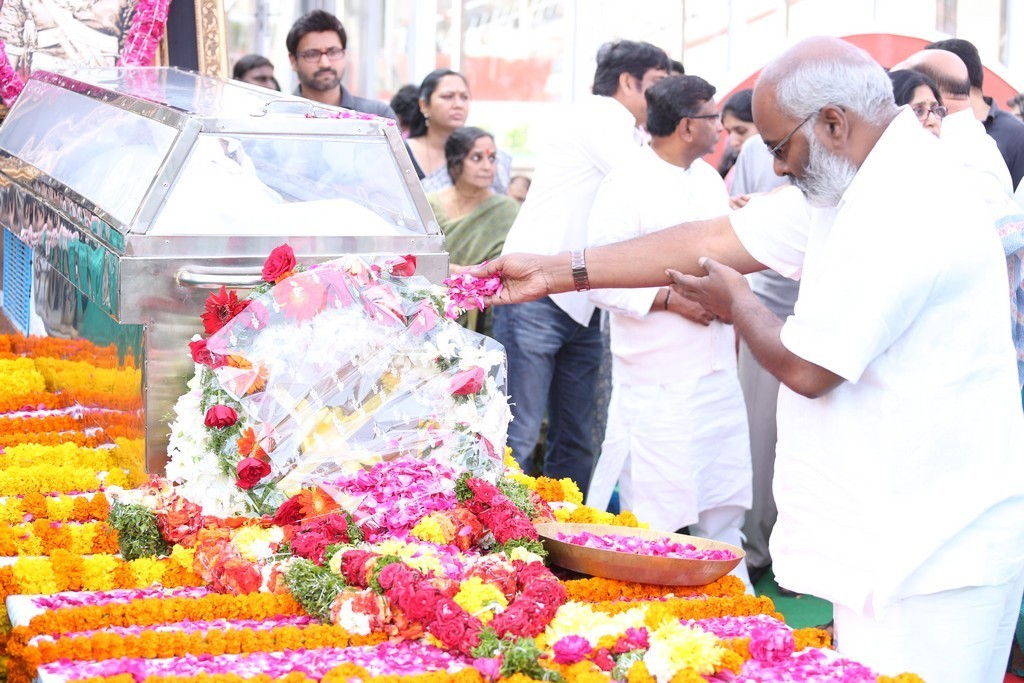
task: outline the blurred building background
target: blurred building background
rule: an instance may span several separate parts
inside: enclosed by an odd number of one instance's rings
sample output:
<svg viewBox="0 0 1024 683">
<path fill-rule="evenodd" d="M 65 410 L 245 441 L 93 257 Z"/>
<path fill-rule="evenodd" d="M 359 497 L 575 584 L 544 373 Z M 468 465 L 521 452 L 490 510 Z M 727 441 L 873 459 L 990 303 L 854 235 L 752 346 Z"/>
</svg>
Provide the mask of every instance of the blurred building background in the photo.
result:
<svg viewBox="0 0 1024 683">
<path fill-rule="evenodd" d="M 531 134 L 531 125 L 559 114 L 560 108 L 590 90 L 596 51 L 606 41 L 623 38 L 653 42 L 684 63 L 687 73 L 700 75 L 716 85 L 720 94 L 727 93 L 794 41 L 812 34 L 848 35 L 866 33 L 890 33 L 932 40 L 956 35 L 976 43 L 987 66 L 1018 88 L 1024 88 L 1024 0 L 226 0 L 229 62 L 252 51 L 270 57 L 282 88 L 289 93 L 297 86 L 283 43 L 294 18 L 317 7 L 339 15 L 349 35 L 348 65 L 344 83 L 354 94 L 386 100 L 404 83 L 418 83 L 433 68 L 450 67 L 467 75 L 474 98 L 469 123 L 490 129 L 519 166 L 529 168 L 541 141 Z"/>
</svg>

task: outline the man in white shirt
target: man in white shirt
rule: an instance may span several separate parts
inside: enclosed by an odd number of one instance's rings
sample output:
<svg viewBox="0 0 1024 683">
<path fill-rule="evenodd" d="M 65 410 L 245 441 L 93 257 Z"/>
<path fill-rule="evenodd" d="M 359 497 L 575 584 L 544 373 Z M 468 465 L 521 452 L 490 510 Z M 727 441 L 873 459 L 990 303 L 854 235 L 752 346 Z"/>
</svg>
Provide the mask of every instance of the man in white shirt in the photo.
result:
<svg viewBox="0 0 1024 683">
<path fill-rule="evenodd" d="M 669 270 L 680 290 L 720 316 L 729 316 L 760 362 L 781 380 L 775 488 L 779 517 L 772 539 L 773 564 L 783 585 L 833 601 L 839 651 L 888 676 L 910 670 L 932 683 L 1001 682 L 1024 585 L 1024 426 L 1005 311 L 1006 282 L 1003 255 L 991 221 L 963 170 L 908 110 L 897 110 L 885 71 L 860 50 L 838 39 L 817 38 L 802 42 L 765 68 L 755 89 L 754 120 L 776 158 L 776 172 L 790 176 L 813 204 L 809 219 L 750 224 L 746 208 L 723 220 L 679 226 L 586 253 L 587 276 L 594 287 L 664 285 Z M 572 287 L 569 256 L 508 256 L 475 272 L 500 271 L 506 284 L 501 300 L 520 300 Z M 794 314 L 784 323 L 759 303 L 740 274 L 767 267 L 803 282 Z M 793 191 L 777 192 L 788 202 Z"/>
<path fill-rule="evenodd" d="M 618 481 L 621 505 L 655 528 L 670 532 L 688 526 L 690 534 L 741 546 L 744 512 L 751 503 L 751 467 L 746 412 L 736 370 L 735 339 L 732 328 L 718 319 L 708 320 L 704 309 L 664 288 L 593 290 L 590 300 L 610 312 L 613 389 L 605 439 L 586 503 L 604 510 Z M 589 244 L 596 245 L 613 243 L 676 225 L 681 219 L 696 220 L 718 216 L 729 211 L 729 197 L 720 174 L 700 157 L 712 151 L 722 131 L 712 85 L 697 76 L 679 75 L 662 80 L 647 91 L 647 130 L 652 136 L 650 144 L 610 172 L 601 185 L 589 218 Z M 736 573 L 752 592 L 744 562 Z"/>
<path fill-rule="evenodd" d="M 546 410 L 548 418 L 543 474 L 556 478 L 571 477 L 586 492 L 597 445 L 593 436 L 597 404 L 595 391 L 604 352 L 599 313 L 585 292 L 573 292 L 495 311 L 493 331 L 496 339 L 505 346 L 508 359 L 508 385 L 514 419 L 510 425 L 508 442 L 516 459 L 527 473 L 535 473 L 532 458 Z M 599 185 L 608 172 L 637 149 L 636 128 L 646 121 L 645 89 L 666 76 L 671 64 L 663 51 L 651 44 L 622 41 L 604 46 L 598 53 L 593 95 L 577 103 L 540 160 L 528 195 L 507 237 L 504 252 L 523 250 L 552 254 L 585 247 L 588 215 Z"/>
<path fill-rule="evenodd" d="M 938 85 L 949 114 L 942 120 L 940 138 L 951 156 L 962 163 L 969 172 L 969 178 L 978 196 L 982 198 L 1000 237 L 1006 259 L 1010 290 L 1011 326 L 1017 355 L 1018 383 L 1024 388 L 1024 214 L 1014 196 L 1011 175 L 996 143 L 976 116 L 969 94 L 971 90 L 968 68 L 957 54 L 943 49 L 927 49 L 911 55 L 895 68 L 913 68 L 931 77 Z"/>
</svg>

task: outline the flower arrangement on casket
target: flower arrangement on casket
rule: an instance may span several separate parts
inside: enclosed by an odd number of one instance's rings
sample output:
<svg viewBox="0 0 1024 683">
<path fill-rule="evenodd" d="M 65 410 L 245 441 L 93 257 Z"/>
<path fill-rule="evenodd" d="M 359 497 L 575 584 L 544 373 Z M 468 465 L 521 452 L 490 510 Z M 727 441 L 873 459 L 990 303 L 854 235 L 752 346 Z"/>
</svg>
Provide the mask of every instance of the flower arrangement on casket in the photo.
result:
<svg viewBox="0 0 1024 683">
<path fill-rule="evenodd" d="M 223 288 L 209 297 L 202 316 L 207 338 L 195 338 L 189 346 L 197 371 L 174 409 L 167 474 L 183 497 L 201 506 L 206 513 L 224 516 L 272 514 L 286 499 L 311 486 L 322 486 L 335 498 L 345 493 L 329 482 L 342 475 L 363 471 L 377 462 L 409 457 L 440 462 L 494 482 L 502 468 L 501 456 L 510 415 L 504 384 L 504 352 L 498 343 L 460 327 L 445 315 L 466 302 L 445 300 L 445 290 L 415 275 L 415 257 L 400 257 L 373 264 L 353 256 L 307 268 L 298 265 L 289 246 L 284 245 L 273 252 L 262 270 L 265 282 L 244 299 Z M 359 500 L 340 501 L 347 509 L 358 509 Z"/>
<path fill-rule="evenodd" d="M 261 673 L 275 677 L 300 667 L 309 681 L 370 680 L 375 676 L 436 674 L 438 681 L 457 676 L 467 681 L 528 680 L 708 681 L 759 680 L 883 681 L 866 670 L 821 654 L 829 636 L 814 629 L 793 631 L 779 621 L 769 598 L 744 595 L 741 582 L 728 575 L 708 586 L 668 588 L 595 578 L 560 581 L 545 565 L 535 522 L 570 521 L 638 525 L 631 512 L 615 516 L 585 507 L 573 481 L 524 476 L 503 446 L 508 402 L 501 390 L 501 350 L 444 318 L 497 286 L 461 277 L 449 287 L 450 302 L 412 276 L 408 258 L 374 265 L 352 259 L 300 272 L 288 250 L 275 252 L 263 272 L 268 283 L 243 301 L 224 290 L 211 296 L 204 318 L 209 338 L 192 341 L 198 376 L 178 405 L 168 472 L 179 484 L 158 479 L 118 497 L 109 514 L 124 558 L 191 552 L 194 571 L 217 595 L 141 599 L 118 610 L 92 606 L 58 610 L 14 631 L 9 649 L 18 680 L 132 676 L 158 683 L 161 677 Z M 177 659 L 152 659 L 157 652 L 179 652 Z M 168 616 L 159 625 L 150 615 L 158 610 Z M 101 626 L 122 629 L 94 635 Z"/>
</svg>

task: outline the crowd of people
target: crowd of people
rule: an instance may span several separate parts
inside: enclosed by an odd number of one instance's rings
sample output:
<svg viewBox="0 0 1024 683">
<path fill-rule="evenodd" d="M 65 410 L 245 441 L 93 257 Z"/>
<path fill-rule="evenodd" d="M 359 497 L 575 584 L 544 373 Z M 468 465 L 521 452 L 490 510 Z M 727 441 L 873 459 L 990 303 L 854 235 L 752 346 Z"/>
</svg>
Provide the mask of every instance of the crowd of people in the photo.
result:
<svg viewBox="0 0 1024 683">
<path fill-rule="evenodd" d="M 590 96 L 579 100 L 544 150 L 531 177 L 513 176 L 511 160 L 488 131 L 468 124 L 472 86 L 460 72 L 441 68 L 398 91 L 389 103 L 357 97 L 341 86 L 348 39 L 339 19 L 319 9 L 297 20 L 286 41 L 300 97 L 396 119 L 456 268 L 487 262 L 475 275 L 501 274 L 506 287 L 487 311 L 462 321 L 505 345 L 513 416 L 507 441 L 524 472 L 577 480 L 589 504 L 603 509 L 618 500 L 654 526 L 744 546 L 747 556 L 735 572 L 750 588 L 771 568 L 782 588 L 831 600 L 839 650 L 882 671 L 915 671 L 930 682 L 1001 681 L 1024 589 L 1024 409 L 1024 124 L 985 95 L 979 51 L 965 39 L 940 40 L 897 64 L 884 65 L 839 39 L 814 38 L 798 44 L 766 66 L 754 87 L 717 102 L 716 88 L 651 44 L 624 40 L 601 46 Z M 271 63 L 251 55 L 236 64 L 235 78 L 276 88 Z M 704 160 L 725 134 L 729 152 L 717 169 Z M 600 385 L 610 367 L 610 396 Z"/>
</svg>

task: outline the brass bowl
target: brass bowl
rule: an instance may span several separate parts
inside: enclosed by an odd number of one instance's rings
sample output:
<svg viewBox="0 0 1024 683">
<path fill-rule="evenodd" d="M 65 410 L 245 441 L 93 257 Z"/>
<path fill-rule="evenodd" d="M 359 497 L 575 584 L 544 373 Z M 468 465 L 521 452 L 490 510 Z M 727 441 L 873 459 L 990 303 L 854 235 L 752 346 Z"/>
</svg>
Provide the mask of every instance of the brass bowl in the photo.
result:
<svg viewBox="0 0 1024 683">
<path fill-rule="evenodd" d="M 582 574 L 618 580 L 668 586 L 699 586 L 708 584 L 727 574 L 737 566 L 745 554 L 742 549 L 728 544 L 702 538 L 647 529 L 598 524 L 540 523 L 535 525 L 553 564 Z M 587 531 L 598 536 L 610 534 L 638 537 L 649 540 L 665 539 L 690 544 L 699 549 L 723 549 L 731 551 L 736 557 L 729 560 L 702 560 L 643 555 L 586 547 L 557 540 L 558 534 L 574 534 Z"/>
</svg>

